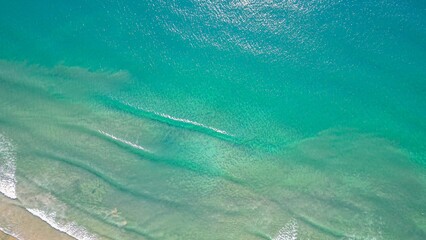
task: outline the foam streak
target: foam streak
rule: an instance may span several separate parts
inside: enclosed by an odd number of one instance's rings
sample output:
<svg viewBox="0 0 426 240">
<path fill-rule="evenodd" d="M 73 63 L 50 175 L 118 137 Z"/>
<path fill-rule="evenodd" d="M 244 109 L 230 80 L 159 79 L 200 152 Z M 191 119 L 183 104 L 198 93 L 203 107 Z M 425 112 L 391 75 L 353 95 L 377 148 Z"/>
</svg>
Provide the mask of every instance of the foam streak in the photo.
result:
<svg viewBox="0 0 426 240">
<path fill-rule="evenodd" d="M 218 133 L 230 136 L 233 136 L 226 132 L 226 131 L 211 127 L 205 125 L 197 122 L 186 119 L 177 118 L 169 115 L 155 112 L 152 113 L 163 117 L 172 120 L 179 122 L 181 122 L 194 125 L 200 127 L 208 129 Z"/>
<path fill-rule="evenodd" d="M 152 152 L 141 146 L 131 142 L 117 137 L 113 135 L 108 133 L 101 130 L 98 130 L 98 132 L 102 134 L 115 140 L 130 146 L 137 149 L 147 152 Z"/>
</svg>

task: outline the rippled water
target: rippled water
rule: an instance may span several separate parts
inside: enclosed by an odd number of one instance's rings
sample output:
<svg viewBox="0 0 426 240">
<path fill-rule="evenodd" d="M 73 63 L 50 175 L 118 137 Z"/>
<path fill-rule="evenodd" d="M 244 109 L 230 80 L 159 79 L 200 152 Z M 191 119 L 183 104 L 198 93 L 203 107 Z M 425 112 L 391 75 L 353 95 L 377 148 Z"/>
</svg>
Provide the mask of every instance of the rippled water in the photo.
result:
<svg viewBox="0 0 426 240">
<path fill-rule="evenodd" d="M 426 4 L 422 1 L 319 1 L 251 0 L 229 1 L 198 0 L 98 1 L 2 1 L 0 3 L 0 191 L 55 228 L 77 239 L 271 239 L 275 240 L 304 239 L 426 239 Z"/>
</svg>

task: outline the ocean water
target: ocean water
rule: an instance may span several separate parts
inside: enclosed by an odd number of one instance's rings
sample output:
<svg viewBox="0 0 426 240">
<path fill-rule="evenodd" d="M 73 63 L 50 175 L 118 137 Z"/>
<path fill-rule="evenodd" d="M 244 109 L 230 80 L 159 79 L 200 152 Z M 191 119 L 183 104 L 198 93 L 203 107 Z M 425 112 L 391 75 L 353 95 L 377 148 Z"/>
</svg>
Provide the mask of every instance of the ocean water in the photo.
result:
<svg viewBox="0 0 426 240">
<path fill-rule="evenodd" d="M 78 239 L 183 239 L 187 240 L 252 239 L 286 240 L 323 239 L 426 239 L 426 2 L 421 0 L 311 1 L 283 0 L 141 0 L 10 1 L 0 0 L 0 192 L 56 229 Z M 18 226 L 0 226 L 9 233 Z M 0 213 L 0 223 L 9 216 Z"/>
</svg>

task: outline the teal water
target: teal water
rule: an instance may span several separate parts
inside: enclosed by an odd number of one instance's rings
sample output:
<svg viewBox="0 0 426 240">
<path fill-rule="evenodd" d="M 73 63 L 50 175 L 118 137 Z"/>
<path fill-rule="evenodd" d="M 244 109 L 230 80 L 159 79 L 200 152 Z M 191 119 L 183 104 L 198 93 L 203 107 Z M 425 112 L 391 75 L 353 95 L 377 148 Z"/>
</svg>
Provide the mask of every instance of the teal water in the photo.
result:
<svg viewBox="0 0 426 240">
<path fill-rule="evenodd" d="M 221 239 L 426 239 L 426 3 L 420 0 L 320 1 L 244 0 L 237 1 L 161 0 L 133 1 L 119 0 L 33 1 L 6 1 L 0 0 L 0 191 L 52 225 L 78 239 L 184 239 L 188 240 Z"/>
</svg>

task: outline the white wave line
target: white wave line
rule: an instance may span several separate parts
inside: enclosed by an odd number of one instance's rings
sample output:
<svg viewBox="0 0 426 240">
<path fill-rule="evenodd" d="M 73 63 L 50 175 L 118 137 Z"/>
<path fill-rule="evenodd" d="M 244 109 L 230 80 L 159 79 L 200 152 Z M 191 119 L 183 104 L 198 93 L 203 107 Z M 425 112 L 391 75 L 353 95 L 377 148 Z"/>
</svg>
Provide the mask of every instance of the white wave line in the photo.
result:
<svg viewBox="0 0 426 240">
<path fill-rule="evenodd" d="M 230 134 L 223 130 L 218 129 L 213 127 L 207 126 L 203 124 L 193 121 L 186 119 L 178 118 L 171 116 L 170 115 L 156 112 L 151 112 L 153 113 L 160 116 L 176 121 L 190 124 L 204 128 L 209 129 L 215 132 L 226 135 L 230 136 L 234 136 Z"/>
<path fill-rule="evenodd" d="M 108 133 L 101 130 L 98 130 L 98 132 L 115 140 L 128 145 L 135 148 L 142 150 L 146 152 L 151 152 L 151 151 L 141 146 L 131 142 L 117 137 L 113 135 Z"/>
<path fill-rule="evenodd" d="M 197 122 L 186 119 L 174 117 L 170 115 L 154 111 L 146 110 L 142 108 L 136 107 L 127 102 L 121 102 L 124 104 L 131 107 L 139 109 L 139 110 L 153 114 L 157 116 L 160 116 L 168 119 L 171 120 L 184 123 L 190 124 L 207 129 L 211 130 L 217 133 L 232 137 L 235 136 L 223 130 L 205 125 Z"/>
<path fill-rule="evenodd" d="M 13 232 L 8 229 L 4 228 L 1 225 L 0 227 L 0 231 L 1 231 L 19 240 L 23 240 L 23 238 L 17 233 Z"/>
<path fill-rule="evenodd" d="M 16 162 L 15 164 L 16 159 L 15 154 L 13 150 L 13 146 L 9 140 L 0 133 L 0 192 L 6 196 L 12 199 L 17 199 L 16 192 L 16 180 L 15 176 L 16 166 Z"/>
<path fill-rule="evenodd" d="M 30 209 L 26 209 L 35 216 L 38 217 L 42 220 L 47 223 L 54 228 L 60 231 L 65 233 L 74 238 L 80 240 L 93 240 L 97 239 L 96 235 L 90 233 L 84 228 L 80 226 L 79 226 L 73 222 L 67 223 L 58 223 L 56 219 L 56 214 L 54 213 L 46 213 L 40 210 L 36 209 Z"/>
</svg>

